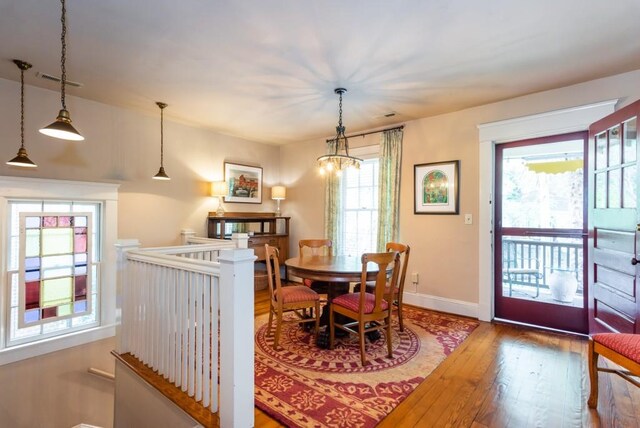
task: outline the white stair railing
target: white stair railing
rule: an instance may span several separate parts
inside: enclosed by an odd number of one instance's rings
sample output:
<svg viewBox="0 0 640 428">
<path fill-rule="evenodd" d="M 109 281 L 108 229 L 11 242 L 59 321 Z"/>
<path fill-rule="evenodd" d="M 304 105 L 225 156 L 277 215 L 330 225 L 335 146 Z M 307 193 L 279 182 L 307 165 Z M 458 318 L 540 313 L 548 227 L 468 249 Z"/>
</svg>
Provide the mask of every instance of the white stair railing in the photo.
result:
<svg viewBox="0 0 640 428">
<path fill-rule="evenodd" d="M 213 412 L 219 411 L 221 426 L 246 427 L 253 426 L 253 262 L 255 257 L 251 249 L 238 249 L 238 240 L 207 240 L 206 243 L 169 247 L 138 249 L 135 241 L 123 241 L 118 244 L 119 252 L 121 324 L 118 334 L 118 352 L 131 354 Z M 218 394 L 218 380 L 220 384 L 220 398 Z"/>
</svg>

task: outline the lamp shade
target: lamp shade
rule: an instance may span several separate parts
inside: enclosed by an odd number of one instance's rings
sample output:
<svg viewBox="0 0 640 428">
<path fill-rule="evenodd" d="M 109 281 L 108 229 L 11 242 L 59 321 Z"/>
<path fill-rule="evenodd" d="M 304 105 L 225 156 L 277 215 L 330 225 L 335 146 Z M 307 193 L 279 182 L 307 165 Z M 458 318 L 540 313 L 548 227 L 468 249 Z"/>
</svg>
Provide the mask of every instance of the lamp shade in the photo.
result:
<svg viewBox="0 0 640 428">
<path fill-rule="evenodd" d="M 276 200 L 285 200 L 286 198 L 286 188 L 283 186 L 273 186 L 271 190 L 271 199 Z"/>
<path fill-rule="evenodd" d="M 227 185 L 225 181 L 216 181 L 211 183 L 211 195 L 214 196 L 227 196 L 228 194 L 228 189 Z"/>
</svg>

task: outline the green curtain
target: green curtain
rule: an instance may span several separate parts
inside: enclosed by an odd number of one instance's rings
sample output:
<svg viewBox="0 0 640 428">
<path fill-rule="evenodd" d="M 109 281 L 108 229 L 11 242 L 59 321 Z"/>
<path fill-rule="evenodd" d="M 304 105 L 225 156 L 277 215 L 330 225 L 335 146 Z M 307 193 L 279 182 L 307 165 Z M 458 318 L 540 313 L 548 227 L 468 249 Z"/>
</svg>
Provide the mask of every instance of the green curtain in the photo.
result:
<svg viewBox="0 0 640 428">
<path fill-rule="evenodd" d="M 343 247 L 342 236 L 343 225 L 342 222 L 342 205 L 341 178 L 332 173 L 327 173 L 325 177 L 325 223 L 324 221 L 325 236 L 333 242 L 332 250 L 334 255 L 342 254 Z M 327 143 L 328 145 L 328 153 L 334 152 L 336 141 L 331 141 Z"/>
<path fill-rule="evenodd" d="M 377 251 L 385 251 L 387 242 L 397 242 L 399 235 L 399 219 L 400 197 L 401 171 L 402 145 L 403 132 L 402 129 L 383 131 L 381 138 L 380 147 L 379 170 L 379 198 L 378 218 Z"/>
</svg>

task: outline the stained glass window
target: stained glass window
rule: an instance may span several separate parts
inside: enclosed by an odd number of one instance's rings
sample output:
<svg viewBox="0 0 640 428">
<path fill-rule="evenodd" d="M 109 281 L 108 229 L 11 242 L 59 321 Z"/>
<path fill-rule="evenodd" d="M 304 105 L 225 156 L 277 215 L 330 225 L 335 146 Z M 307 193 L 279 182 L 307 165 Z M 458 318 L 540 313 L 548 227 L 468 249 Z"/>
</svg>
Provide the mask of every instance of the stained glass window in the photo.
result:
<svg viewBox="0 0 640 428">
<path fill-rule="evenodd" d="M 81 213 L 20 213 L 20 247 L 25 251 L 20 260 L 19 328 L 23 328 L 76 316 L 91 314 L 91 270 L 87 270 L 87 261 L 91 259 L 91 212 Z"/>
<path fill-rule="evenodd" d="M 100 325 L 100 306 L 99 302 L 101 257 L 100 253 L 102 202 L 39 200 L 8 200 L 9 210 L 7 268 L 9 283 L 9 313 L 6 346 L 15 346 Z"/>
</svg>

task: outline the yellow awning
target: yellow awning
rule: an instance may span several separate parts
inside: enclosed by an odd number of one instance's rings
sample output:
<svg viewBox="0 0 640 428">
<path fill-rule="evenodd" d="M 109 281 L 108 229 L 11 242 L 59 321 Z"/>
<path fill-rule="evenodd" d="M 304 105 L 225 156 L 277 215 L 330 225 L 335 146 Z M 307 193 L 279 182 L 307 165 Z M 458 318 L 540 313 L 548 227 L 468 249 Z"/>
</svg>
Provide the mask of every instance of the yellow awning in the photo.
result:
<svg viewBox="0 0 640 428">
<path fill-rule="evenodd" d="M 572 172 L 577 170 L 583 168 L 583 159 L 575 159 L 571 160 L 554 161 L 546 162 L 527 163 L 526 165 L 528 169 L 537 173 L 558 174 L 556 173 Z"/>
</svg>

